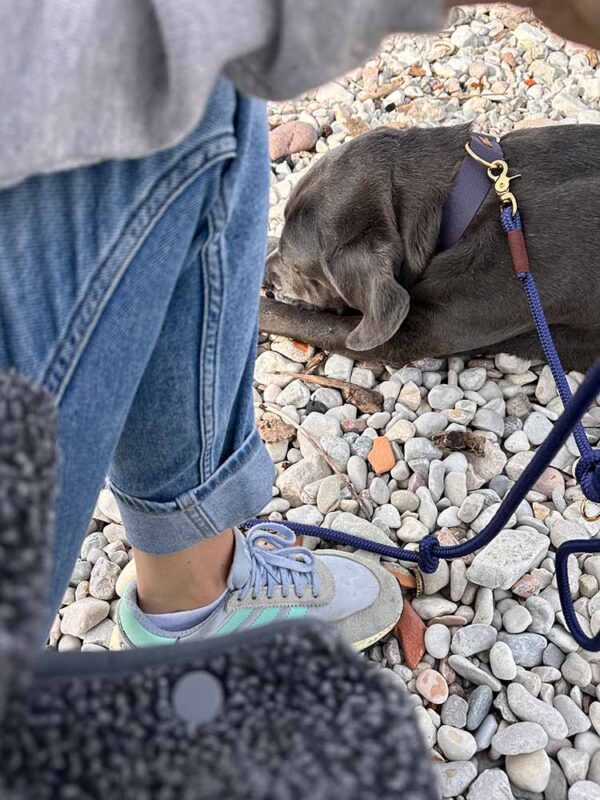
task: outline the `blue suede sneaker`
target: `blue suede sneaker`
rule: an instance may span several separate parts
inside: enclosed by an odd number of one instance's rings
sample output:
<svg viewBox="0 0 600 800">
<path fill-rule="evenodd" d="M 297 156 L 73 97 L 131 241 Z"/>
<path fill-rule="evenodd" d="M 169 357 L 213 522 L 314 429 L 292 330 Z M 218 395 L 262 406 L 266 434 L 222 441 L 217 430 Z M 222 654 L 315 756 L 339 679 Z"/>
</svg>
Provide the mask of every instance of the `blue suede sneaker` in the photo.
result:
<svg viewBox="0 0 600 800">
<path fill-rule="evenodd" d="M 201 623 L 190 629 L 176 632 L 162 630 L 138 607 L 135 581 L 129 584 L 119 604 L 118 625 L 121 648 L 136 648 L 155 645 L 168 645 L 229 634 L 278 621 L 314 617 L 333 624 L 356 649 L 362 650 L 371 646 L 387 634 L 396 624 L 401 614 L 403 602 L 400 586 L 394 577 L 374 559 L 359 554 L 333 550 L 320 550 L 316 554 L 296 544 L 295 534 L 282 524 L 266 523 L 254 527 L 245 534 L 236 530 L 234 556 L 227 583 L 228 590 L 215 610 Z"/>
</svg>

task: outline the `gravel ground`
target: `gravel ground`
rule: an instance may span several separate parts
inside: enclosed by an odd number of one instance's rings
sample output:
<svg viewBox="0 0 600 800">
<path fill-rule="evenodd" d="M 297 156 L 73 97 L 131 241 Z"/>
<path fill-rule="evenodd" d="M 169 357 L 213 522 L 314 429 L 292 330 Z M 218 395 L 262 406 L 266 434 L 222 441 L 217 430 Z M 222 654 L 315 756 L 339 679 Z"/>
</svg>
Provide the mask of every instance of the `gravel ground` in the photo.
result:
<svg viewBox="0 0 600 800">
<path fill-rule="evenodd" d="M 580 514 L 581 493 L 572 476 L 577 453 L 573 441 L 567 443 L 497 540 L 474 557 L 441 565 L 436 575 L 420 577 L 398 566 L 394 572 L 405 589 L 405 611 L 394 634 L 365 654 L 375 668 L 387 669 L 409 691 L 423 733 L 439 771 L 443 797 L 471 800 L 597 800 L 600 796 L 600 656 L 581 651 L 564 626 L 555 580 L 555 548 L 568 539 L 598 537 L 600 523 L 585 523 Z M 262 336 L 255 372 L 257 416 L 269 447 L 278 475 L 264 518 L 321 524 L 412 547 L 431 531 L 445 544 L 465 541 L 483 528 L 551 428 L 562 408 L 548 366 L 503 354 L 485 355 L 478 359 L 431 359 L 397 370 L 330 355 L 313 370 L 315 375 L 349 381 L 377 393 L 347 402 L 340 390 L 276 374 L 303 371 L 315 350 L 281 338 Z M 597 52 L 574 47 L 533 23 L 526 13 L 499 7 L 491 11 L 457 9 L 450 29 L 435 37 L 392 37 L 366 66 L 293 102 L 271 106 L 271 233 L 280 233 L 285 203 L 295 182 L 319 155 L 360 133 L 378 126 L 446 125 L 469 121 L 479 130 L 500 134 L 524 126 L 571 123 L 600 123 L 600 72 Z M 111 495 L 103 491 L 49 643 L 60 650 L 97 650 L 109 647 L 118 597 L 131 570 L 129 548 Z M 582 627 L 595 635 L 600 629 L 600 555 L 570 560 L 571 591 Z M 477 452 L 448 452 L 438 435 L 450 430 L 469 432 L 466 443 Z M 591 442 L 600 440 L 600 407 L 593 407 L 584 420 Z M 582 381 L 581 373 L 569 373 L 573 389 Z M 321 445 L 316 452 L 305 432 Z"/>
</svg>

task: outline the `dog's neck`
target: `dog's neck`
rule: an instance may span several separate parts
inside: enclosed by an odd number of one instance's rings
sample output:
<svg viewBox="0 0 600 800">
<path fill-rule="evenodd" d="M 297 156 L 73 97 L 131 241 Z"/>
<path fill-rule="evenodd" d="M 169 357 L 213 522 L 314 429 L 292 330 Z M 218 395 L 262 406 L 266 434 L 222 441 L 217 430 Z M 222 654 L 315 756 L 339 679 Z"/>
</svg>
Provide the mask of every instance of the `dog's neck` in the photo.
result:
<svg viewBox="0 0 600 800">
<path fill-rule="evenodd" d="M 446 128 L 409 131 L 398 138 L 393 158 L 393 173 L 392 177 L 393 199 L 397 222 L 398 231 L 402 241 L 405 255 L 401 269 L 403 274 L 397 277 L 407 289 L 418 280 L 435 254 L 439 237 L 444 203 L 465 156 L 465 145 L 469 139 L 470 132 L 469 125 Z"/>
</svg>

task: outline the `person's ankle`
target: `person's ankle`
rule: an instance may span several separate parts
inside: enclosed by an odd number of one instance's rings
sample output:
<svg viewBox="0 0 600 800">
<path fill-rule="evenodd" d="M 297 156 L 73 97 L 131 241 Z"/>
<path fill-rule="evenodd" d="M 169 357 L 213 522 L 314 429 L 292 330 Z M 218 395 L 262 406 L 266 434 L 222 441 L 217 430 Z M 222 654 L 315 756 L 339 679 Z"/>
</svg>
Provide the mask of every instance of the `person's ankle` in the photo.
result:
<svg viewBox="0 0 600 800">
<path fill-rule="evenodd" d="M 227 587 L 227 580 L 233 556 L 234 544 L 233 530 L 229 530 L 178 553 L 166 555 L 155 555 L 135 550 L 138 606 L 146 613 L 158 614 L 192 610 L 212 603 L 223 594 Z"/>
</svg>

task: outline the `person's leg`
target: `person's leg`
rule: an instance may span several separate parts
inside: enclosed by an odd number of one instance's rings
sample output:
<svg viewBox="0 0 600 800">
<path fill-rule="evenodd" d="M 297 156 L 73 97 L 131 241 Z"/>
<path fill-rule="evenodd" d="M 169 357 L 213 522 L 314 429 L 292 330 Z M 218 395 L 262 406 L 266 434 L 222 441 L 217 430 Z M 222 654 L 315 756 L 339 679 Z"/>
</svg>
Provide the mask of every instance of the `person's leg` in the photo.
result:
<svg viewBox="0 0 600 800">
<path fill-rule="evenodd" d="M 101 487 L 143 375 L 156 347 L 179 281 L 200 246 L 209 240 L 208 221 L 216 204 L 222 206 L 225 183 L 237 156 L 236 119 L 239 98 L 229 83 L 222 81 L 215 92 L 201 125 L 178 147 L 138 161 L 106 162 L 93 167 L 33 178 L 0 193 L 0 369 L 13 368 L 44 386 L 55 396 L 59 405 L 59 440 L 62 464 L 57 504 L 55 553 L 50 604 L 55 609 L 67 583 L 98 492 Z M 180 428 L 186 429 L 188 423 L 176 407 L 167 412 L 179 419 Z M 193 364 L 198 351 L 197 342 L 188 359 Z M 152 445 L 151 419 L 147 442 Z M 246 513 L 258 510 L 254 503 Z"/>
<path fill-rule="evenodd" d="M 139 387 L 112 463 L 111 479 L 129 540 L 135 548 L 138 602 L 147 613 L 188 610 L 211 603 L 224 592 L 233 552 L 232 526 L 257 513 L 270 500 L 274 468 L 259 439 L 254 420 L 252 385 L 257 336 L 258 302 L 266 249 L 269 168 L 266 121 L 262 104 L 241 99 L 236 118 L 237 159 L 229 165 L 222 184 L 222 192 L 209 213 L 205 232 L 196 241 L 173 295 L 161 334 Z"/>
</svg>

